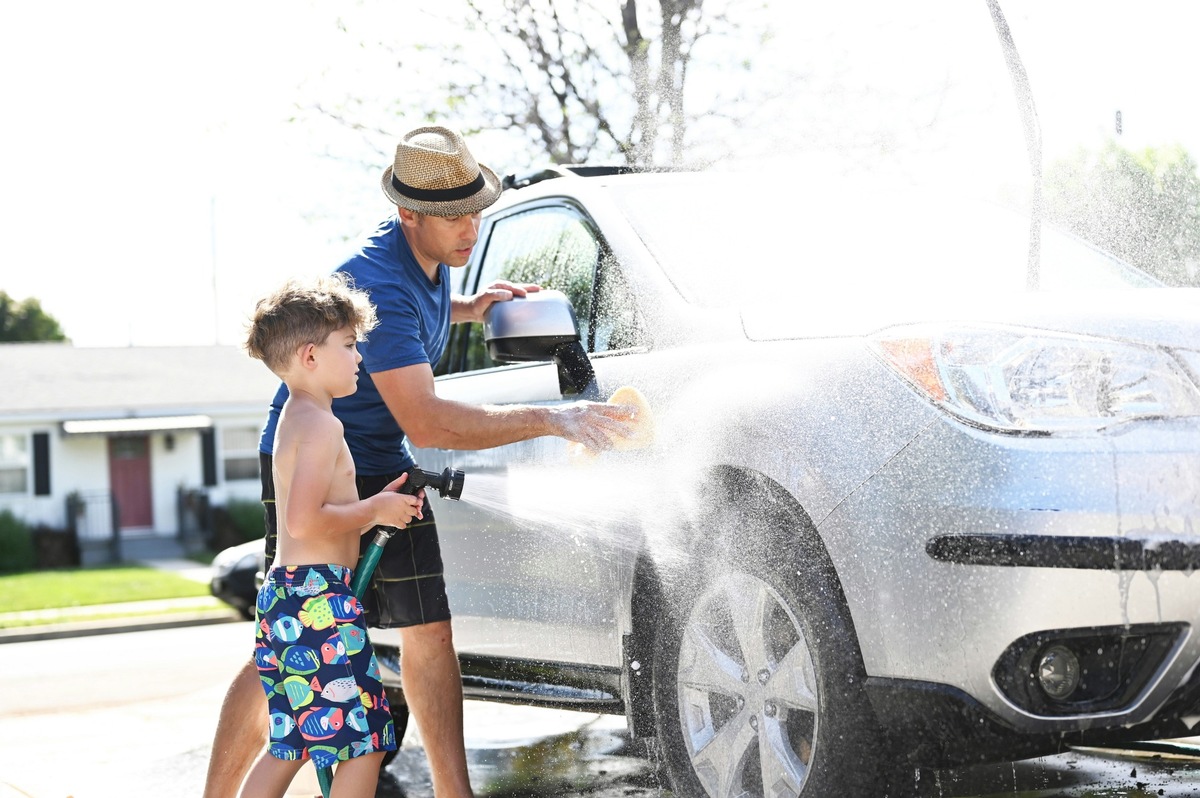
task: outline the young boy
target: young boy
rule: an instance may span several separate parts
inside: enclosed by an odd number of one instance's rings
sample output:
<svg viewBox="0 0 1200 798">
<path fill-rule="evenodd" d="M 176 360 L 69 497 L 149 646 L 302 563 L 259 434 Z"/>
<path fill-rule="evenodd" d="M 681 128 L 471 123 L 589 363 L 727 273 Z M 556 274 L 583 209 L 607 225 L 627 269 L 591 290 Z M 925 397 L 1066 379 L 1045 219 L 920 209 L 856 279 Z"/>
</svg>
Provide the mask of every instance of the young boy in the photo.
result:
<svg viewBox="0 0 1200 798">
<path fill-rule="evenodd" d="M 290 393 L 279 417 L 273 459 L 278 531 L 277 553 L 258 596 L 255 659 L 269 705 L 270 743 L 256 761 L 242 786 L 240 796 L 283 796 L 302 763 L 310 757 L 318 768 L 338 764 L 332 789 L 333 796 L 374 796 L 383 752 L 397 748 L 393 724 L 359 602 L 350 590 L 351 576 L 358 559 L 360 535 L 376 525 L 403 527 L 420 514 L 423 498 L 394 492 L 406 479 L 404 475 L 367 500 L 358 500 L 354 464 L 331 406 L 333 399 L 354 393 L 360 357 L 355 343 L 376 325 L 376 314 L 365 293 L 351 288 L 339 274 L 304 283 L 293 281 L 256 305 L 245 346 L 251 356 L 261 360 L 286 383 Z"/>
</svg>

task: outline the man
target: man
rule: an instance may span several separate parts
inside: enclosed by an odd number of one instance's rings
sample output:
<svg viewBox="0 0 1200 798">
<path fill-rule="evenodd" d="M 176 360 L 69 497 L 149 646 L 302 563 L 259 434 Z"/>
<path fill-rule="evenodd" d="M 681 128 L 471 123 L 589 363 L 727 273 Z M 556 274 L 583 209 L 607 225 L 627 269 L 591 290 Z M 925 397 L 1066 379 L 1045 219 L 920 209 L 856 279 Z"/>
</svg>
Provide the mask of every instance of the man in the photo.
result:
<svg viewBox="0 0 1200 798">
<path fill-rule="evenodd" d="M 459 133 L 443 127 L 421 127 L 402 136 L 393 163 L 382 175 L 383 192 L 398 210 L 371 233 L 358 251 L 340 267 L 376 304 L 380 323 L 363 345 L 358 391 L 333 403 L 358 470 L 360 496 L 374 495 L 413 463 L 404 444 L 449 449 L 482 449 L 551 434 L 601 450 L 632 433 L 630 408 L 586 401 L 560 406 L 477 406 L 441 399 L 435 394 L 432 368 L 446 346 L 450 323 L 480 322 L 489 306 L 538 288 L 500 282 L 470 297 L 451 296 L 448 269 L 466 266 L 478 237 L 481 212 L 498 198 L 502 189 L 497 175 L 476 162 Z M 438 798 L 471 796 L 463 738 L 461 676 L 454 647 L 440 553 L 431 508 L 425 503 L 425 520 L 395 534 L 385 549 L 364 602 L 369 625 L 400 628 L 405 700 L 419 725 Z M 244 773 L 263 745 L 265 698 L 252 661 L 234 679 L 223 703 L 209 766 L 205 798 L 225 798 L 236 792 Z M 278 411 L 287 395 L 283 386 L 274 400 L 260 447 L 269 527 L 273 527 L 270 456 Z M 273 557 L 273 537 L 269 528 L 267 556 Z"/>
</svg>

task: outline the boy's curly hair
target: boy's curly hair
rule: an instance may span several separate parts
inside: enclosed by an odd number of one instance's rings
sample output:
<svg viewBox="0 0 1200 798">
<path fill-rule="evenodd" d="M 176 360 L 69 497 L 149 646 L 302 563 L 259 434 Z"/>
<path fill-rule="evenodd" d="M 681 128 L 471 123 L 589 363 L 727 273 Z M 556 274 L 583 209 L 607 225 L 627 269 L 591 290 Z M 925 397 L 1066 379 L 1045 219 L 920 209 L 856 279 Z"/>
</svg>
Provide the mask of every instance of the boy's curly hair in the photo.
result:
<svg viewBox="0 0 1200 798">
<path fill-rule="evenodd" d="M 342 273 L 336 273 L 308 280 L 291 279 L 277 291 L 258 301 L 250 321 L 244 347 L 251 357 L 262 360 L 276 375 L 286 371 L 292 358 L 301 347 L 309 343 L 321 344 L 333 332 L 344 327 L 352 327 L 360 341 L 378 324 L 374 306 L 364 291 L 354 288 L 350 279 Z"/>
</svg>

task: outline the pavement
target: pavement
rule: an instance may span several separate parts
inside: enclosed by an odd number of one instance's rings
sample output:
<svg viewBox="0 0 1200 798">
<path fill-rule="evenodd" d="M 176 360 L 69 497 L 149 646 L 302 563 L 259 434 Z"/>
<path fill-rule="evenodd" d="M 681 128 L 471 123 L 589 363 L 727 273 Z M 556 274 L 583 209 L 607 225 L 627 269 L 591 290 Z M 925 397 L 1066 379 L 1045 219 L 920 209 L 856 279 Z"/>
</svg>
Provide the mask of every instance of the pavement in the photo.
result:
<svg viewBox="0 0 1200 798">
<path fill-rule="evenodd" d="M 0 644 L 74 636 L 149 630 L 244 620 L 236 610 L 212 596 L 181 598 L 6 613 L 0 613 Z M 125 561 L 165 570 L 206 585 L 211 581 L 211 569 L 185 557 L 185 548 L 172 538 L 131 539 L 124 543 Z M 4 621 L 20 620 L 22 625 L 4 628 Z"/>
</svg>

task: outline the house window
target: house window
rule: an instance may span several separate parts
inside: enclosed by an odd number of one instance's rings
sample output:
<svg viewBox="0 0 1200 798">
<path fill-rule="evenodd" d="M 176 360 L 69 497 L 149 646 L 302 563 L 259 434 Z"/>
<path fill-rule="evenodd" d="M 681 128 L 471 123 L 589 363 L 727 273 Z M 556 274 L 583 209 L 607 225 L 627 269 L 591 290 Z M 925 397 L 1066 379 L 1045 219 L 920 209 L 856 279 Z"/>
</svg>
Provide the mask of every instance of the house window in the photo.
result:
<svg viewBox="0 0 1200 798">
<path fill-rule="evenodd" d="M 225 481 L 248 480 L 259 480 L 259 466 L 258 445 L 261 431 L 256 427 L 228 427 L 221 429 L 221 449 Z"/>
<path fill-rule="evenodd" d="M 23 494 L 28 492 L 30 466 L 29 437 L 24 434 L 0 434 L 0 494 Z"/>
</svg>

